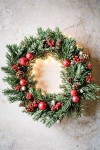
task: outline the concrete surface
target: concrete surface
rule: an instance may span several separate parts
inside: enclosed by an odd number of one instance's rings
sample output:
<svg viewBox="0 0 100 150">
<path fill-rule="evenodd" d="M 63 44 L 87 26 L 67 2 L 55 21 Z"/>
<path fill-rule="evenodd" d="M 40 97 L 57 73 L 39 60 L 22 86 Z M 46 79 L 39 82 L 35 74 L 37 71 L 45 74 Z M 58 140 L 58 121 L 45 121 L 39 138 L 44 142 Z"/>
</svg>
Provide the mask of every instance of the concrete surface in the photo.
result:
<svg viewBox="0 0 100 150">
<path fill-rule="evenodd" d="M 6 44 L 19 43 L 23 38 L 25 36 L 36 33 L 37 27 L 42 27 L 45 29 L 49 27 L 53 29 L 58 25 L 62 31 L 75 37 L 84 47 L 89 49 L 92 57 L 92 61 L 94 65 L 93 72 L 94 76 L 94 80 L 100 83 L 100 76 L 99 78 L 100 70 L 100 16 L 100 0 L 19 0 L 0 0 L 0 66 L 4 66 L 6 63 L 5 52 L 6 54 Z M 56 124 L 50 129 L 46 128 L 42 123 L 38 122 L 34 122 L 27 114 L 23 114 L 21 108 L 18 107 L 18 103 L 11 104 L 7 101 L 7 97 L 4 97 L 1 92 L 7 85 L 3 83 L 2 78 L 4 77 L 4 73 L 0 71 L 0 150 L 100 150 L 100 104 L 96 102 L 89 102 L 84 105 L 85 110 L 84 117 L 78 119 L 74 118 L 69 120 L 65 119 L 63 120 L 62 124 Z"/>
</svg>

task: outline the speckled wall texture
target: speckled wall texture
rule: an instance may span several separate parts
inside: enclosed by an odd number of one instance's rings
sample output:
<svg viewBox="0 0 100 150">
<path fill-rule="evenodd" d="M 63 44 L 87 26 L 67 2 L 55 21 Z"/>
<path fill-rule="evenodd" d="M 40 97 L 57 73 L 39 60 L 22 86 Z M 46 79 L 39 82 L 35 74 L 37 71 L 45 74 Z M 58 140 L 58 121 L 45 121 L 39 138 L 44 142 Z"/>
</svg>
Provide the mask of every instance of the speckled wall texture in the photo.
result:
<svg viewBox="0 0 100 150">
<path fill-rule="evenodd" d="M 35 34 L 38 27 L 42 27 L 45 29 L 49 27 L 53 29 L 57 26 L 61 28 L 62 32 L 66 32 L 67 34 L 71 35 L 76 38 L 78 42 L 82 44 L 86 49 L 86 51 L 90 51 L 92 57 L 92 61 L 94 66 L 93 68 L 94 80 L 100 84 L 100 48 L 100 0 L 0 0 L 0 66 L 6 65 L 6 60 L 5 56 L 7 44 L 18 43 L 23 39 L 23 37 L 31 34 Z M 6 97 L 3 96 L 1 91 L 8 85 L 4 84 L 2 80 L 4 73 L 0 71 L 0 150 L 100 150 L 100 106 L 99 102 L 89 102 L 84 105 L 85 110 L 83 118 L 76 119 L 76 118 L 71 119 L 67 120 L 65 118 L 61 124 L 56 124 L 49 129 L 45 127 L 42 123 L 38 122 L 34 122 L 27 114 L 23 114 L 21 108 L 18 107 L 18 103 L 13 104 L 9 104 Z"/>
</svg>

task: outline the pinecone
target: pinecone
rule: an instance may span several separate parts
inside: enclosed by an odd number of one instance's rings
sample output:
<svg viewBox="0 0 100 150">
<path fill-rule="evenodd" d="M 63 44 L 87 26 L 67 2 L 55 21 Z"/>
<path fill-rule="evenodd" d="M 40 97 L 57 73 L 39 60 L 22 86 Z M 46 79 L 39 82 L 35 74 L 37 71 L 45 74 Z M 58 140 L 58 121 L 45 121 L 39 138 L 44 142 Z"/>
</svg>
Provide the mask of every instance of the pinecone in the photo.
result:
<svg viewBox="0 0 100 150">
<path fill-rule="evenodd" d="M 56 49 L 58 49 L 58 51 L 61 47 L 61 39 L 59 38 L 56 42 Z"/>
<path fill-rule="evenodd" d="M 43 43 L 41 41 L 38 48 L 41 49 L 43 48 Z"/>
<path fill-rule="evenodd" d="M 85 60 L 87 60 L 91 57 L 87 54 L 83 54 L 83 59 Z"/>
<path fill-rule="evenodd" d="M 76 83 L 73 83 L 72 87 L 73 89 L 77 89 L 79 87 L 80 83 L 78 82 L 74 82 Z"/>
<path fill-rule="evenodd" d="M 24 77 L 25 75 L 23 71 L 18 71 L 16 74 L 16 78 L 20 79 Z"/>
<path fill-rule="evenodd" d="M 23 103 L 22 101 L 19 105 L 19 107 L 24 107 L 25 105 L 24 101 Z"/>
</svg>

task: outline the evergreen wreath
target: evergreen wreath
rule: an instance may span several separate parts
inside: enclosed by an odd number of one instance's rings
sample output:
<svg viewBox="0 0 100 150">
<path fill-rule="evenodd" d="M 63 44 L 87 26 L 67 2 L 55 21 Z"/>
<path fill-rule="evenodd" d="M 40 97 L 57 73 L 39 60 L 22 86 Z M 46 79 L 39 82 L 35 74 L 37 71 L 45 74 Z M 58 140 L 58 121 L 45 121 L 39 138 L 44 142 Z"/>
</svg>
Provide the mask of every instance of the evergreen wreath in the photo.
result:
<svg viewBox="0 0 100 150">
<path fill-rule="evenodd" d="M 11 86 L 3 91 L 4 95 L 9 95 L 9 101 L 12 102 L 20 101 L 19 105 L 24 107 L 23 111 L 32 116 L 33 120 L 40 120 L 49 127 L 56 122 L 60 122 L 64 116 L 71 117 L 75 112 L 77 116 L 81 116 L 82 112 L 82 103 L 86 100 L 95 100 L 100 98 L 96 92 L 100 90 L 100 86 L 97 85 L 91 82 L 92 78 L 91 73 L 91 69 L 92 65 L 89 61 L 89 55 L 84 53 L 83 52 L 84 48 L 80 48 L 78 47 L 75 39 L 69 37 L 65 37 L 57 27 L 53 32 L 50 28 L 45 31 L 39 27 L 37 37 L 31 36 L 28 38 L 26 37 L 18 46 L 15 44 L 11 45 L 7 45 L 8 51 L 6 54 L 7 60 L 7 66 L 1 69 L 8 75 L 3 79 Z M 36 76 L 30 74 L 31 70 L 31 64 L 34 64 L 35 60 L 39 58 L 45 59 L 50 55 L 62 63 L 62 69 L 61 73 L 62 83 L 60 86 L 62 92 L 57 94 L 55 93 L 52 94 L 47 92 L 43 93 L 41 89 L 36 89 L 37 81 L 32 79 Z"/>
</svg>

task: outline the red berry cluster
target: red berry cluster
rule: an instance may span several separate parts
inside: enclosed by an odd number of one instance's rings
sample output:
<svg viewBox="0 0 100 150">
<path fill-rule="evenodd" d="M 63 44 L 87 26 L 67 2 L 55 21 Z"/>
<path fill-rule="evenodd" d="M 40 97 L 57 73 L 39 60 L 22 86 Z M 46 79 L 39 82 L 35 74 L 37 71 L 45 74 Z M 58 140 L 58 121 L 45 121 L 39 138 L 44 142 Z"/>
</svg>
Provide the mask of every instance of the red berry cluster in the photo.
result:
<svg viewBox="0 0 100 150">
<path fill-rule="evenodd" d="M 30 93 L 26 93 L 26 100 L 31 100 L 32 98 L 32 94 Z"/>
<path fill-rule="evenodd" d="M 14 85 L 14 90 L 17 91 L 19 91 L 21 86 L 17 85 L 15 87 Z"/>
<path fill-rule="evenodd" d="M 84 78 L 86 78 L 86 82 L 89 83 L 91 83 L 92 77 L 91 75 L 88 75 Z"/>
<path fill-rule="evenodd" d="M 51 107 L 52 112 L 54 110 L 58 110 L 60 106 L 61 107 L 63 104 L 60 102 L 57 103 Z"/>
<path fill-rule="evenodd" d="M 34 102 L 29 103 L 26 109 L 26 112 L 30 112 L 34 110 L 34 109 L 38 107 L 38 105 L 36 101 L 32 101 Z"/>
<path fill-rule="evenodd" d="M 81 62 L 81 58 L 80 60 L 79 56 L 74 56 L 73 59 L 74 63 L 76 63 Z"/>
<path fill-rule="evenodd" d="M 92 65 L 93 64 L 89 63 L 86 65 L 86 69 L 91 69 Z"/>
<path fill-rule="evenodd" d="M 47 39 L 46 38 L 46 43 L 51 49 L 55 44 L 55 42 L 53 40 Z"/>
</svg>

